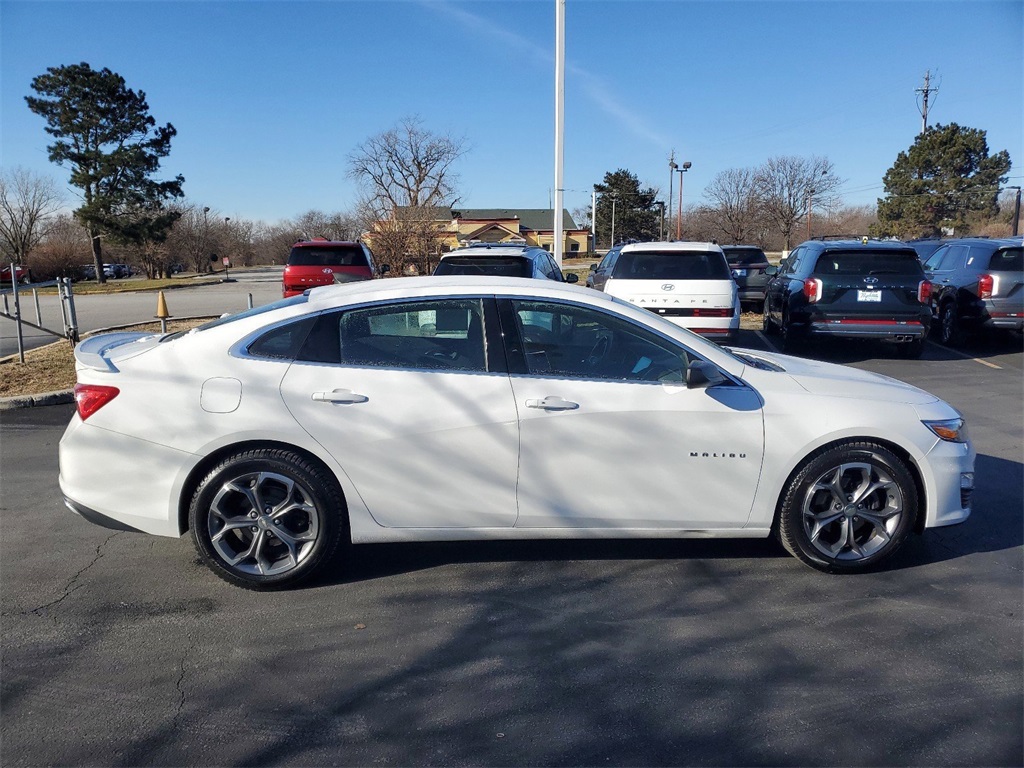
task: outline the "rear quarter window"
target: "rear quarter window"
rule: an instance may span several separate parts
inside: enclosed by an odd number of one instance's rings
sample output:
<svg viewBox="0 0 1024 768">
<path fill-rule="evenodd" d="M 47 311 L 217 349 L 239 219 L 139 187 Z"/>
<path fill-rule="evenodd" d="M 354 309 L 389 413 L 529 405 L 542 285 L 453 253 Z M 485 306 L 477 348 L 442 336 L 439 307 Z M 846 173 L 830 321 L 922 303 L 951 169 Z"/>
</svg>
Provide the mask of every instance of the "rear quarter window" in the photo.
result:
<svg viewBox="0 0 1024 768">
<path fill-rule="evenodd" d="M 852 251 L 828 251 L 820 255 L 815 266 L 814 273 L 824 276 L 831 275 L 845 276 L 876 275 L 899 275 L 923 277 L 923 268 L 914 250 L 890 252 Z"/>
<path fill-rule="evenodd" d="M 369 267 L 363 248 L 356 246 L 339 246 L 337 247 L 298 247 L 292 248 L 288 261 L 288 266 L 350 266 Z"/>
<path fill-rule="evenodd" d="M 680 280 L 731 280 L 731 274 L 725 258 L 721 252 L 715 251 L 700 252 L 672 251 L 636 251 L 620 253 L 614 268 L 613 277 L 623 279 Z"/>
<path fill-rule="evenodd" d="M 1024 272 L 1024 248 L 1007 248 L 995 252 L 991 257 L 989 261 L 988 269 L 992 271 L 1013 272 Z"/>
</svg>

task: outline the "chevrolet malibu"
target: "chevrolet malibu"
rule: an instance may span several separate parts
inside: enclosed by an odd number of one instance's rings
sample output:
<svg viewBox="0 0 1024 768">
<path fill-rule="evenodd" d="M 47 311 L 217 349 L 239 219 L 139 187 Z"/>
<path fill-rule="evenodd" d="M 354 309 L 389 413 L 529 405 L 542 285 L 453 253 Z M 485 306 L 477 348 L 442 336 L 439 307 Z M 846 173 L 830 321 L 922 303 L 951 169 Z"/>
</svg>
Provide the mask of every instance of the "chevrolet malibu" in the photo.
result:
<svg viewBox="0 0 1024 768">
<path fill-rule="evenodd" d="M 960 413 L 931 394 L 895 380 L 835 365 L 758 352 L 724 349 L 647 310 L 586 288 L 517 278 L 430 277 L 334 285 L 169 335 L 118 333 L 89 338 L 77 346 L 77 411 L 60 443 L 60 485 L 68 508 L 98 525 L 176 538 L 189 532 L 202 559 L 220 577 L 243 588 L 264 589 L 293 585 L 342 558 L 349 545 L 379 542 L 542 538 L 706 537 L 776 537 L 791 554 L 812 567 L 831 572 L 866 571 L 892 556 L 912 532 L 961 522 L 969 516 L 975 454 Z M 127 464 L 134 469 L 114 484 L 94 467 Z"/>
</svg>

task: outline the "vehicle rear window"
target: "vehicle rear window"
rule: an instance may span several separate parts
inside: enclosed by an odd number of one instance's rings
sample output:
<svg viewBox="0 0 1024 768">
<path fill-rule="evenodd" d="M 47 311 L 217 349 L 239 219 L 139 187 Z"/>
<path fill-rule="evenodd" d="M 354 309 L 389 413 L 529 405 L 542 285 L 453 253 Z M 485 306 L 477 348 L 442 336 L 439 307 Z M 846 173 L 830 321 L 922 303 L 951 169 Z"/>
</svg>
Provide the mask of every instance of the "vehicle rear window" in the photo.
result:
<svg viewBox="0 0 1024 768">
<path fill-rule="evenodd" d="M 485 257 L 451 257 L 443 259 L 436 268 L 434 275 L 480 275 L 514 277 L 531 277 L 531 269 L 529 261 L 522 258 L 511 256 L 504 257 L 494 256 Z"/>
<path fill-rule="evenodd" d="M 1011 271 L 1020 272 L 1024 271 L 1024 248 L 1009 248 L 997 251 L 992 255 L 989 264 L 988 269 L 992 271 Z"/>
<path fill-rule="evenodd" d="M 288 258 L 288 266 L 354 266 L 369 267 L 364 250 L 358 246 L 345 245 L 347 246 L 311 247 L 293 247 Z"/>
<path fill-rule="evenodd" d="M 889 252 L 867 251 L 828 251 L 819 256 L 814 272 L 823 275 L 881 275 L 885 274 L 923 276 L 923 268 L 914 250 Z"/>
<path fill-rule="evenodd" d="M 767 258 L 763 251 L 759 249 L 745 249 L 724 249 L 727 260 L 731 264 L 742 266 L 746 265 L 767 263 Z"/>
<path fill-rule="evenodd" d="M 673 280 L 716 279 L 731 280 L 731 274 L 725 259 L 721 253 L 716 251 L 623 251 L 617 260 L 612 274 L 613 278 L 628 279 Z"/>
</svg>

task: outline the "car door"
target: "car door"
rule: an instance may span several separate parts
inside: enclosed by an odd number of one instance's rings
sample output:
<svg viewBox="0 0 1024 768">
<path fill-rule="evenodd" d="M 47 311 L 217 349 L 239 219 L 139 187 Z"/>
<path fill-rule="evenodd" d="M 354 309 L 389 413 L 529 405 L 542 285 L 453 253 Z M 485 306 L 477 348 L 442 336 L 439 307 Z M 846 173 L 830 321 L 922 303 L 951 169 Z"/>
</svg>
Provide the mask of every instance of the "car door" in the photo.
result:
<svg viewBox="0 0 1024 768">
<path fill-rule="evenodd" d="M 691 351 L 635 321 L 590 307 L 562 302 L 512 299 L 500 301 L 502 325 L 510 342 L 508 352 L 512 386 L 520 418 L 519 517 L 515 527 L 623 529 L 717 529 L 742 527 L 747 521 L 760 472 L 763 449 L 762 400 L 750 387 L 732 384 L 704 389 L 688 389 L 683 382 L 687 364 L 696 358 Z"/>
<path fill-rule="evenodd" d="M 780 271 L 772 280 L 769 286 L 769 307 L 771 320 L 778 325 L 782 324 L 783 307 L 788 303 L 791 290 L 790 285 L 794 277 L 795 271 L 803 249 L 798 247 L 783 261 Z"/>
<path fill-rule="evenodd" d="M 964 266 L 969 246 L 961 244 L 949 244 L 935 251 L 925 264 L 926 276 L 933 285 L 932 301 L 935 306 L 939 306 L 944 299 L 957 297 L 957 290 L 956 271 Z"/>
<path fill-rule="evenodd" d="M 295 420 L 338 461 L 376 521 L 383 526 L 424 528 L 509 527 L 515 523 L 519 439 L 516 409 L 507 372 L 486 354 L 485 334 L 495 334 L 494 349 L 500 344 L 493 302 L 475 297 L 394 302 L 325 313 L 319 319 L 281 383 L 281 395 Z"/>
</svg>

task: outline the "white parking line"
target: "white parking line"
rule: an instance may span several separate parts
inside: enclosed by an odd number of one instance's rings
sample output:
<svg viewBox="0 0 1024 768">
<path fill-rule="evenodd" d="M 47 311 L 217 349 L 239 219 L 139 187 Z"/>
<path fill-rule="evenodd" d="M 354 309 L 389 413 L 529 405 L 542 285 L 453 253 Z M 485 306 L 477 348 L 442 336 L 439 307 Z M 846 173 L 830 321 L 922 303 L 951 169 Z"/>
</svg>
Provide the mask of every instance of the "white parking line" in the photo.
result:
<svg viewBox="0 0 1024 768">
<path fill-rule="evenodd" d="M 928 340 L 928 344 L 944 351 L 958 356 L 964 359 L 971 360 L 982 365 L 998 370 L 1003 370 L 1002 366 L 977 358 L 971 356 L 954 349 L 940 345 L 935 342 Z"/>
<path fill-rule="evenodd" d="M 754 331 L 758 338 L 772 351 L 779 351 L 777 347 L 767 337 L 762 331 L 754 329 Z"/>
</svg>

